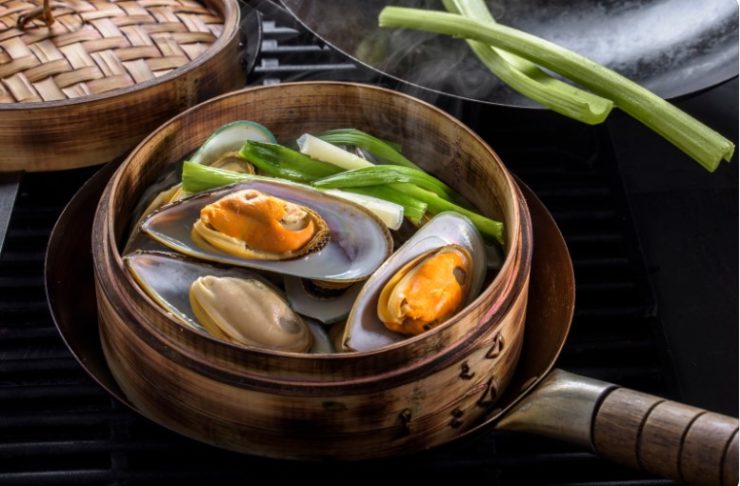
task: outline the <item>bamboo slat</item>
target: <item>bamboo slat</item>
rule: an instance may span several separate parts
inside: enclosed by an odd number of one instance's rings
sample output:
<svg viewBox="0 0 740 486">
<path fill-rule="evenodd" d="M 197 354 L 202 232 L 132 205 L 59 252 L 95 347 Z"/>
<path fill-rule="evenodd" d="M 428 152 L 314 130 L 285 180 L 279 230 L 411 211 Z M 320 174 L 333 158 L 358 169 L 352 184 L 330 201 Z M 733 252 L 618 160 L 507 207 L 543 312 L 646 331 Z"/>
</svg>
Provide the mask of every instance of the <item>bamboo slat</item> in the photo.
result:
<svg viewBox="0 0 740 486">
<path fill-rule="evenodd" d="M 18 17 L 40 6 L 42 0 L 0 0 L 0 171 L 26 170 L 31 171 L 57 170 L 107 162 L 122 155 L 167 119 L 198 102 L 244 85 L 245 77 L 241 64 L 239 38 L 240 11 L 236 0 L 146 0 L 67 0 L 51 3 L 55 20 L 49 28 L 36 18 L 20 30 L 16 25 Z"/>
<path fill-rule="evenodd" d="M 37 20 L 24 31 L 14 27 L 19 15 L 36 6 L 32 3 L 13 0 L 0 0 L 0 23 L 6 26 L 0 48 L 5 55 L 0 61 L 0 82 L 6 85 L 12 102 L 32 102 L 56 98 L 60 93 L 69 99 L 88 93 L 102 93 L 137 84 L 139 79 L 149 79 L 141 74 L 141 64 L 126 65 L 122 62 L 146 59 L 154 75 L 167 69 L 176 69 L 194 59 L 185 53 L 203 53 L 216 39 L 210 29 L 223 25 L 223 18 L 214 10 L 196 2 L 175 0 L 166 2 L 95 0 L 70 0 L 54 10 L 56 35 L 46 36 L 50 29 Z M 131 50 L 139 46 L 154 46 L 145 50 Z M 99 58 L 92 58 L 92 53 L 100 53 Z M 63 90 L 77 84 L 86 85 Z M 113 65 L 121 69 L 110 69 Z"/>
</svg>

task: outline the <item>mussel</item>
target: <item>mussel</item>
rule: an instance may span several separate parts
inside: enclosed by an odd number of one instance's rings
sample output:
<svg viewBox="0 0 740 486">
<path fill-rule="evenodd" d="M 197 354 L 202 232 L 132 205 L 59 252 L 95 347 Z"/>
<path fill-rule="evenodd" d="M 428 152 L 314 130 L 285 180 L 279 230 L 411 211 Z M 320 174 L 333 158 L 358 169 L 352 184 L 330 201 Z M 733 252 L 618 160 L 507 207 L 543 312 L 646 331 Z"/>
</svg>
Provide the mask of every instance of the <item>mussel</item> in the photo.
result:
<svg viewBox="0 0 740 486">
<path fill-rule="evenodd" d="M 142 231 L 167 247 L 194 258 L 268 271 L 326 282 L 349 283 L 367 279 L 390 255 L 392 247 L 391 237 L 385 225 L 371 213 L 353 203 L 330 196 L 298 184 L 261 180 L 252 180 L 212 191 L 201 193 L 160 208 L 147 217 L 141 224 Z M 249 236 L 242 233 L 244 211 L 252 213 L 254 222 L 247 224 Z M 256 238 L 263 243 L 248 242 L 243 238 Z M 249 201 L 258 201 L 253 206 Z M 297 233 L 301 238 L 293 238 Z"/>
<path fill-rule="evenodd" d="M 314 282 L 299 278 L 286 276 L 284 282 L 286 296 L 292 308 L 303 315 L 311 317 L 316 319 L 324 324 L 332 324 L 346 319 L 362 286 L 362 282 L 355 283 L 346 288 L 330 288 L 322 287 L 320 282 Z"/>
<path fill-rule="evenodd" d="M 251 164 L 239 155 L 238 150 L 246 140 L 254 140 L 275 143 L 275 138 L 265 127 L 257 123 L 248 121 L 236 121 L 225 125 L 216 130 L 196 152 L 192 154 L 191 161 L 213 167 L 241 173 L 254 174 L 255 170 Z M 153 244 L 150 240 L 141 237 L 139 228 L 143 219 L 155 210 L 165 205 L 179 200 L 190 195 L 183 190 L 180 180 L 179 170 L 173 169 L 161 180 L 146 190 L 134 212 L 137 219 L 125 248 L 125 254 L 138 250 L 160 250 L 159 245 Z"/>
<path fill-rule="evenodd" d="M 445 321 L 459 310 L 466 299 L 470 288 L 473 261 L 469 251 L 461 246 L 452 244 L 430 251 L 411 260 L 393 275 L 385 285 L 379 295 L 377 309 L 378 317 L 388 329 L 406 335 L 417 335 L 434 327 Z"/>
<path fill-rule="evenodd" d="M 193 155 L 190 159 L 192 162 L 219 167 L 223 167 L 223 163 L 214 163 L 223 158 L 225 154 L 238 151 L 246 140 L 253 140 L 268 143 L 277 143 L 275 137 L 267 128 L 260 124 L 252 121 L 239 120 L 224 125 L 214 131 L 209 137 Z"/>
<path fill-rule="evenodd" d="M 192 310 L 200 323 L 212 334 L 240 344 L 261 347 L 283 351 L 305 352 L 310 349 L 312 342 L 311 332 L 303 321 L 276 292 L 260 280 L 253 278 L 219 277 L 212 275 L 205 275 L 192 282 L 189 292 L 189 298 Z"/>
<path fill-rule="evenodd" d="M 200 216 L 194 223 L 192 233 L 193 241 L 208 250 L 208 244 L 230 255 L 251 259 L 278 260 L 291 259 L 319 249 L 329 240 L 329 229 L 323 218 L 310 208 L 268 195 L 253 189 L 245 189 L 232 192 L 200 209 Z"/>
<path fill-rule="evenodd" d="M 460 311 L 480 293 L 486 274 L 486 255 L 483 239 L 475 227 L 467 218 L 456 213 L 444 212 L 431 219 L 392 255 L 365 283 L 356 300 L 347 320 L 341 347 L 346 351 L 369 351 L 379 349 L 441 324 Z"/>
<path fill-rule="evenodd" d="M 125 264 L 141 288 L 158 304 L 185 325 L 198 330 L 205 331 L 217 338 L 232 343 L 280 351 L 299 352 L 332 352 L 333 348 L 327 335 L 320 325 L 308 319 L 304 319 L 291 309 L 281 292 L 260 275 L 240 268 L 223 268 L 188 260 L 176 255 L 157 252 L 138 252 L 124 257 Z"/>
</svg>

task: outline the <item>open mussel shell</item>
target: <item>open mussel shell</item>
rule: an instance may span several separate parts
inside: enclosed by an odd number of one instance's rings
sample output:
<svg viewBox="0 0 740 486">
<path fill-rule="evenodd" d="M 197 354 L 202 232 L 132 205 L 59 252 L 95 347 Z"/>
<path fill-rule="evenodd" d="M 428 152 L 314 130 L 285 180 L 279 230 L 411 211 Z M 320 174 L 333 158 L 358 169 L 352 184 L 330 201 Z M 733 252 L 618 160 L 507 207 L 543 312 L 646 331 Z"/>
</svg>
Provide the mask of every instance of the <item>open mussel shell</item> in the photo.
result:
<svg viewBox="0 0 740 486">
<path fill-rule="evenodd" d="M 125 265 L 144 292 L 166 311 L 183 324 L 194 329 L 201 331 L 228 342 L 218 330 L 208 329 L 201 324 L 192 308 L 189 291 L 193 282 L 202 277 L 211 276 L 222 278 L 227 277 L 260 281 L 270 291 L 278 295 L 281 299 L 286 300 L 282 293 L 267 280 L 260 275 L 241 268 L 224 268 L 188 260 L 180 256 L 159 252 L 137 252 L 124 257 Z M 334 347 L 327 333 L 317 321 L 304 318 L 303 321 L 310 332 L 312 339 L 310 353 L 334 353 Z"/>
<path fill-rule="evenodd" d="M 232 185 L 213 191 L 201 193 L 161 208 L 147 217 L 141 225 L 142 231 L 169 248 L 194 258 L 329 282 L 351 282 L 363 280 L 375 271 L 390 255 L 393 242 L 385 225 L 373 215 L 357 205 L 296 184 L 262 180 L 255 180 Z M 193 241 L 192 232 L 193 225 L 199 217 L 201 209 L 227 195 L 245 189 L 253 189 L 274 197 L 307 207 L 320 215 L 326 223 L 330 233 L 328 243 L 320 249 L 290 260 L 265 260 L 239 257 Z"/>
<path fill-rule="evenodd" d="M 241 268 L 222 268 L 197 262 L 189 261 L 177 255 L 172 255 L 162 252 L 136 252 L 124 257 L 125 264 L 141 288 L 164 309 L 175 316 L 185 324 L 192 328 L 205 331 L 192 310 L 189 300 L 189 290 L 192 283 L 200 277 L 211 275 L 220 277 L 253 278 L 263 280 L 259 275 Z"/>
<path fill-rule="evenodd" d="M 356 283 L 346 288 L 336 289 L 322 289 L 315 284 L 300 278 L 285 276 L 284 281 L 286 296 L 292 308 L 301 314 L 316 319 L 324 324 L 332 324 L 346 319 L 358 294 L 362 287 L 362 283 Z"/>
<path fill-rule="evenodd" d="M 472 258 L 470 287 L 465 301 L 459 312 L 476 298 L 480 292 L 486 276 L 486 254 L 482 238 L 472 223 L 465 217 L 455 213 L 445 212 L 434 217 L 420 229 L 389 258 L 367 281 L 358 295 L 347 321 L 342 342 L 343 351 L 373 351 L 409 338 L 390 330 L 379 319 L 377 310 L 379 298 L 383 288 L 392 277 L 411 261 L 446 246 L 457 245 L 467 250 Z"/>
<path fill-rule="evenodd" d="M 238 120 L 222 126 L 215 131 L 192 156 L 190 161 L 201 164 L 211 165 L 226 153 L 231 152 L 238 151 L 242 146 L 246 140 L 253 140 L 266 143 L 277 143 L 275 137 L 267 128 L 260 124 L 252 121 Z"/>
<path fill-rule="evenodd" d="M 328 354 L 335 353 L 336 351 L 334 344 L 328 333 L 320 323 L 312 319 L 304 318 L 304 320 L 308 326 L 312 334 L 313 342 L 310 352 L 312 354 Z"/>
</svg>

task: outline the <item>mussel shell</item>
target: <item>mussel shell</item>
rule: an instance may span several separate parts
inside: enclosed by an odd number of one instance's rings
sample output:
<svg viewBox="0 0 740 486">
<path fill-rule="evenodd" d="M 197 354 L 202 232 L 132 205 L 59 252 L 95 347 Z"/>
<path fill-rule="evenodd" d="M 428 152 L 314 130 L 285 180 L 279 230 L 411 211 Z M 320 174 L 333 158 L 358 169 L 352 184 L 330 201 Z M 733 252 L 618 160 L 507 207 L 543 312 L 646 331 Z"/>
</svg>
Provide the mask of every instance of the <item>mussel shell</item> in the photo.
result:
<svg viewBox="0 0 740 486">
<path fill-rule="evenodd" d="M 369 212 L 357 205 L 296 184 L 262 180 L 255 180 L 231 185 L 214 191 L 197 194 L 159 209 L 147 217 L 141 225 L 142 231 L 169 248 L 181 253 L 198 259 L 268 271 L 305 278 L 334 282 L 352 282 L 365 279 L 377 269 L 390 255 L 392 247 L 391 236 L 383 223 Z M 231 255 L 214 248 L 204 248 L 194 242 L 191 235 L 193 224 L 199 217 L 201 208 L 232 192 L 244 189 L 253 189 L 313 209 L 325 220 L 331 233 L 329 242 L 321 249 L 293 259 L 275 261 L 243 258 Z"/>
<path fill-rule="evenodd" d="M 443 212 L 433 218 L 395 252 L 365 283 L 357 298 L 348 318 L 344 333 L 342 345 L 345 351 L 372 351 L 409 338 L 386 328 L 377 316 L 377 306 L 381 291 L 391 277 L 413 259 L 448 245 L 458 245 L 468 250 L 472 258 L 471 279 L 470 290 L 463 307 L 471 303 L 481 291 L 486 275 L 486 256 L 483 239 L 478 231 L 469 219 L 456 213 Z"/>
<path fill-rule="evenodd" d="M 124 257 L 125 265 L 144 292 L 182 324 L 205 333 L 210 334 L 198 321 L 192 309 L 189 298 L 189 290 L 191 285 L 197 278 L 209 275 L 260 280 L 285 299 L 284 295 L 262 276 L 241 268 L 224 268 L 189 260 L 178 255 L 161 252 L 137 252 Z M 317 321 L 303 318 L 314 338 L 310 353 L 334 353 L 334 345 L 326 332 Z"/>
<path fill-rule="evenodd" d="M 313 230 L 307 242 L 297 248 L 278 253 L 263 249 L 253 248 L 245 244 L 243 240 L 227 235 L 209 226 L 202 216 L 194 225 L 191 235 L 193 241 L 202 249 L 213 248 L 239 258 L 266 260 L 290 260 L 319 250 L 325 245 L 329 238 L 329 229 L 322 217 L 312 209 L 303 206 L 305 213 L 302 219 L 306 224 L 310 224 Z M 254 197 L 266 195 L 252 191 L 238 191 L 223 198 L 237 201 Z M 268 199 L 274 199 L 270 195 Z"/>
<path fill-rule="evenodd" d="M 164 252 L 137 252 L 124 256 L 124 263 L 139 285 L 145 292 L 163 308 L 181 320 L 185 324 L 192 328 L 205 331 L 204 327 L 199 323 L 190 305 L 188 292 L 193 281 L 200 277 L 211 275 L 221 277 L 254 278 L 265 282 L 261 276 L 241 268 L 223 268 L 188 260 L 178 255 L 169 254 Z"/>
<path fill-rule="evenodd" d="M 310 354 L 328 354 L 335 353 L 336 349 L 332 340 L 328 333 L 321 324 L 313 320 L 304 317 L 304 321 L 308 326 L 312 334 L 313 340 L 312 346 L 310 350 Z"/>
<path fill-rule="evenodd" d="M 361 288 L 363 283 L 356 283 L 347 288 L 334 291 L 327 291 L 327 296 L 319 296 L 306 289 L 302 279 L 294 277 L 286 276 L 284 282 L 286 296 L 292 308 L 301 314 L 314 318 L 325 324 L 331 324 L 346 319 Z"/>
<path fill-rule="evenodd" d="M 389 329 L 402 334 L 413 336 L 427 331 L 445 321 L 457 312 L 465 302 L 468 297 L 473 274 L 472 269 L 472 258 L 467 249 L 455 244 L 451 244 L 422 254 L 410 260 L 389 279 L 380 291 L 377 309 L 378 317 Z M 461 272 L 450 275 L 459 287 L 461 300 L 447 311 L 437 308 L 437 311 L 450 313 L 444 319 L 439 315 L 431 321 L 422 319 L 415 321 L 407 316 L 403 308 L 404 303 L 408 304 L 408 293 L 413 286 L 411 282 L 415 281 L 418 276 L 417 270 L 421 269 L 426 260 L 442 253 L 453 254 L 462 259 Z M 435 289 L 428 288 L 425 293 L 432 293 Z M 449 300 L 444 300 L 449 305 L 453 305 Z M 424 309 L 425 312 L 433 309 Z"/>
</svg>

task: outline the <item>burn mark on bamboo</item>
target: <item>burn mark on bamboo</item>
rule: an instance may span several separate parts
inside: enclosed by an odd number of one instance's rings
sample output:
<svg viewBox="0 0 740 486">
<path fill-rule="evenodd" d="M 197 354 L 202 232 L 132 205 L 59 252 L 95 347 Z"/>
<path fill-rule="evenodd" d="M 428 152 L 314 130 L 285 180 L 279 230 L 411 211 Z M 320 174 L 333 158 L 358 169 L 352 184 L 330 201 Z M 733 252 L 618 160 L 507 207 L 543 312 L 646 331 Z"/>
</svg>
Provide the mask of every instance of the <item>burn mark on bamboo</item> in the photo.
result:
<svg viewBox="0 0 740 486">
<path fill-rule="evenodd" d="M 451 428 L 456 429 L 462 426 L 463 422 L 461 419 L 464 413 L 460 408 L 456 407 L 456 408 L 452 410 L 451 414 L 453 418 L 450 420 L 449 425 Z"/>
<path fill-rule="evenodd" d="M 489 349 L 484 358 L 490 359 L 494 359 L 498 357 L 503 351 L 505 342 L 503 334 L 499 330 L 496 334 L 493 339 L 492 345 Z"/>
<path fill-rule="evenodd" d="M 496 401 L 498 397 L 498 385 L 496 382 L 495 376 L 491 376 L 487 382 L 485 389 L 480 399 L 476 403 L 477 406 L 484 408 L 490 408 Z"/>
<path fill-rule="evenodd" d="M 400 412 L 399 416 L 400 426 L 395 438 L 396 439 L 409 436 L 411 433 L 411 429 L 410 424 L 412 417 L 412 413 L 410 409 L 406 408 Z"/>
<path fill-rule="evenodd" d="M 475 376 L 475 372 L 470 373 L 470 368 L 467 362 L 463 362 L 461 365 L 461 371 L 459 377 L 465 380 L 469 380 L 473 378 Z"/>
<path fill-rule="evenodd" d="M 328 411 L 337 412 L 346 411 L 347 407 L 344 403 L 335 401 L 323 401 L 322 404 L 323 408 Z"/>
</svg>

